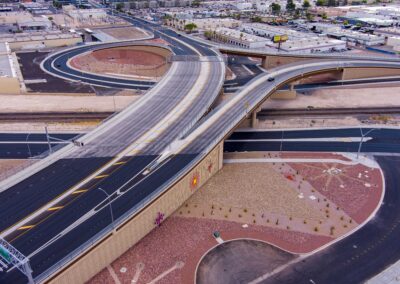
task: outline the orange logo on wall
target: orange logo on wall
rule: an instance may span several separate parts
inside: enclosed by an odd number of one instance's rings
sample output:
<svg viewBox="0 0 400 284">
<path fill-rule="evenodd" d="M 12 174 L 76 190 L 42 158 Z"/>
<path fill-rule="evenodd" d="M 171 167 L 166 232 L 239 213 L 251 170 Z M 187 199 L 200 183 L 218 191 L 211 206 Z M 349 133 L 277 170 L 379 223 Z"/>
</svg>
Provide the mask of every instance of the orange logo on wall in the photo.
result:
<svg viewBox="0 0 400 284">
<path fill-rule="evenodd" d="M 197 172 L 193 174 L 190 185 L 191 189 L 193 190 L 198 186 L 200 177 L 199 178 L 199 173 Z"/>
</svg>

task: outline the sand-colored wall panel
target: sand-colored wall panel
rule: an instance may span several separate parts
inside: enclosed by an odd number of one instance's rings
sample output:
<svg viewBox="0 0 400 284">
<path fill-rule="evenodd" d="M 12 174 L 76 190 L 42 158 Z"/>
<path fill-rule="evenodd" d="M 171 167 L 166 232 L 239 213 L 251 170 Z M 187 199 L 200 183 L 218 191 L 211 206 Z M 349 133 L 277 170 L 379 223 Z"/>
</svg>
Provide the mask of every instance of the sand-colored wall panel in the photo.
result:
<svg viewBox="0 0 400 284">
<path fill-rule="evenodd" d="M 20 85 L 18 80 L 19 79 L 15 77 L 9 78 L 11 77 L 2 77 L 4 78 L 0 78 L 0 92 L 3 94 L 19 94 L 20 92 Z"/>
<path fill-rule="evenodd" d="M 75 283 L 84 283 L 108 265 L 155 228 L 154 222 L 159 211 L 169 216 L 177 209 L 197 190 L 201 190 L 201 186 L 205 184 L 213 175 L 219 171 L 222 166 L 222 161 L 223 143 L 221 143 L 208 154 L 203 160 L 178 182 L 151 204 L 119 228 L 113 235 L 109 235 L 94 247 L 89 250 L 81 257 L 65 269 L 48 281 L 48 283 L 66 284 Z"/>
<path fill-rule="evenodd" d="M 289 99 L 296 99 L 296 95 L 297 93 L 294 89 L 293 91 L 289 90 L 280 90 L 275 92 L 269 97 L 272 99 L 288 100 Z"/>
<path fill-rule="evenodd" d="M 393 68 L 346 68 L 345 70 L 344 68 L 342 80 L 356 79 L 369 78 L 378 77 L 395 76 L 399 76 L 400 74 L 400 69 Z"/>
</svg>

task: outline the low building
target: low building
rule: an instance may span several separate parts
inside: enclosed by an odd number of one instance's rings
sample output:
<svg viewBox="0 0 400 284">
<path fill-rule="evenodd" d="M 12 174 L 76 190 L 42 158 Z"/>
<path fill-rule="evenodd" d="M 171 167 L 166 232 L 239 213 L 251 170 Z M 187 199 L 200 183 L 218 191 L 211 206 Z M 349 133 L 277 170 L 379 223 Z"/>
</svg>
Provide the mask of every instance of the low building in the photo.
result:
<svg viewBox="0 0 400 284">
<path fill-rule="evenodd" d="M 293 30 L 265 24 L 256 23 L 252 23 L 250 24 L 245 24 L 241 26 L 242 31 L 259 36 L 266 37 L 272 39 L 274 36 L 287 35 L 289 39 L 306 38 L 314 35 L 300 32 Z"/>
<path fill-rule="evenodd" d="M 316 53 L 325 53 L 346 51 L 347 49 L 346 42 L 341 40 L 326 38 L 328 37 L 311 37 L 313 38 L 307 37 L 309 38 L 298 39 L 294 39 L 286 41 L 281 43 L 279 47 L 279 43 L 273 43 L 271 40 L 267 45 L 275 48 L 280 48 L 281 51 L 293 53 L 311 54 Z"/>
<path fill-rule="evenodd" d="M 50 20 L 48 18 L 44 17 L 34 17 L 31 19 L 18 19 L 17 23 L 18 29 L 22 31 L 37 30 L 48 30 L 52 28 L 52 24 Z"/>
<path fill-rule="evenodd" d="M 392 47 L 394 51 L 399 52 L 400 52 L 400 36 L 392 36 L 387 39 L 387 45 Z"/>
<path fill-rule="evenodd" d="M 367 34 L 355 31 L 343 29 L 339 27 L 333 27 L 328 29 L 323 33 L 326 33 L 328 36 L 350 42 L 361 44 L 366 46 L 381 45 L 385 44 L 385 37 L 381 36 Z"/>
<path fill-rule="evenodd" d="M 204 19 L 199 19 L 183 20 L 177 21 L 175 26 L 180 30 L 184 30 L 185 25 L 192 23 L 196 25 L 198 30 L 210 30 L 212 31 L 218 28 L 224 27 L 225 28 L 236 28 L 240 26 L 241 25 L 241 21 L 236 20 L 228 18 L 208 18 Z"/>
<path fill-rule="evenodd" d="M 226 28 L 216 28 L 211 34 L 212 39 L 216 41 L 236 46 L 242 48 L 262 48 L 266 46 L 266 44 L 270 42 L 270 40 L 265 38 L 245 33 L 241 32 L 242 31 Z"/>
<path fill-rule="evenodd" d="M 12 50 L 33 49 L 38 49 L 52 47 L 62 47 L 71 45 L 75 45 L 82 42 L 82 37 L 76 34 L 70 33 L 66 33 L 56 30 L 58 31 L 46 31 L 28 32 L 12 34 L 0 34 L 0 42 L 7 42 L 9 46 Z"/>
</svg>

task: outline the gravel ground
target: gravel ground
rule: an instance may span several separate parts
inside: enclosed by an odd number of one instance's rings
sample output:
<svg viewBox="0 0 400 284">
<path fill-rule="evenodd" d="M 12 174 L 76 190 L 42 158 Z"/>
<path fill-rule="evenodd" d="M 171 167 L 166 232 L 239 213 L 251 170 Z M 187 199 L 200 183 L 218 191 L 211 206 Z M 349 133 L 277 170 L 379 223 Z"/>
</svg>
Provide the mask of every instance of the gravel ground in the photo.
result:
<svg viewBox="0 0 400 284">
<path fill-rule="evenodd" d="M 261 226 L 251 226 L 244 228 L 235 222 L 190 218 L 170 217 L 161 226 L 153 231 L 110 265 L 121 284 L 131 283 L 137 273 L 137 283 L 148 283 L 157 278 L 157 283 L 193 283 L 197 264 L 206 252 L 217 244 L 212 235 L 212 231 L 219 230 L 224 241 L 240 238 L 252 238 L 265 241 L 276 245 L 284 249 L 291 250 L 296 253 L 311 251 L 333 239 L 326 237 L 292 232 Z M 102 283 L 113 283 L 114 281 L 108 269 L 104 269 L 87 283 L 93 284 Z M 138 265 L 144 268 L 138 270 Z M 266 262 L 269 256 L 265 255 Z M 172 272 L 168 273 L 170 268 Z"/>
<path fill-rule="evenodd" d="M 383 192 L 383 179 L 379 170 L 370 168 L 363 165 L 358 165 L 350 166 L 338 164 L 312 163 L 303 164 L 291 163 L 290 166 L 299 171 L 300 174 L 307 177 L 308 182 L 319 192 L 346 212 L 352 218 L 358 223 L 363 222 L 375 209 L 378 205 L 380 199 Z"/>
<path fill-rule="evenodd" d="M 283 215 L 309 219 L 313 219 L 320 214 L 302 200 L 297 197 L 298 193 L 292 188 L 285 178 L 274 170 L 271 165 L 267 164 L 245 163 L 247 164 L 226 164 L 220 172 L 204 186 L 201 190 L 196 192 L 190 199 L 188 203 L 192 205 L 204 206 L 208 209 L 214 205 L 215 209 L 218 207 L 231 207 L 239 210 L 256 211 L 257 213 L 265 211 Z M 206 213 L 211 210 L 207 210 Z"/>
<path fill-rule="evenodd" d="M 101 31 L 117 39 L 122 40 L 135 39 L 143 37 L 147 35 L 144 32 L 137 28 L 129 26 L 125 26 L 127 27 L 109 28 L 105 29 L 101 29 Z"/>
</svg>

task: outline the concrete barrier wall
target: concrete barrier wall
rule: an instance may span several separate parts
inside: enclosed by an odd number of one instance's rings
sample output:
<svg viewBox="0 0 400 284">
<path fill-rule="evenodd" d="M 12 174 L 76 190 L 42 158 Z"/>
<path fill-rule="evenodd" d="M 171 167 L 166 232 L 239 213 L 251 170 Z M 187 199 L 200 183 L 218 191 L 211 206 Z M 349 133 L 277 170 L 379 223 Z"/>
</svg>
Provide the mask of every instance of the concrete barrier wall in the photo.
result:
<svg viewBox="0 0 400 284">
<path fill-rule="evenodd" d="M 394 69 L 396 68 L 391 69 L 387 68 L 347 68 L 343 70 L 342 80 L 360 79 L 365 78 L 383 77 L 390 76 L 400 76 L 400 69 Z"/>
<path fill-rule="evenodd" d="M 222 168 L 223 158 L 223 143 L 221 143 L 208 154 L 196 167 L 156 200 L 126 223 L 118 228 L 116 233 L 108 235 L 104 240 L 88 251 L 83 256 L 68 267 L 61 271 L 46 283 L 68 284 L 75 283 L 73 284 L 83 283 L 87 281 L 116 259 L 156 227 L 154 223 L 159 211 L 167 216 L 169 216 L 183 204 L 196 190 L 201 190 L 201 186 L 205 184 L 208 180 Z"/>
</svg>

